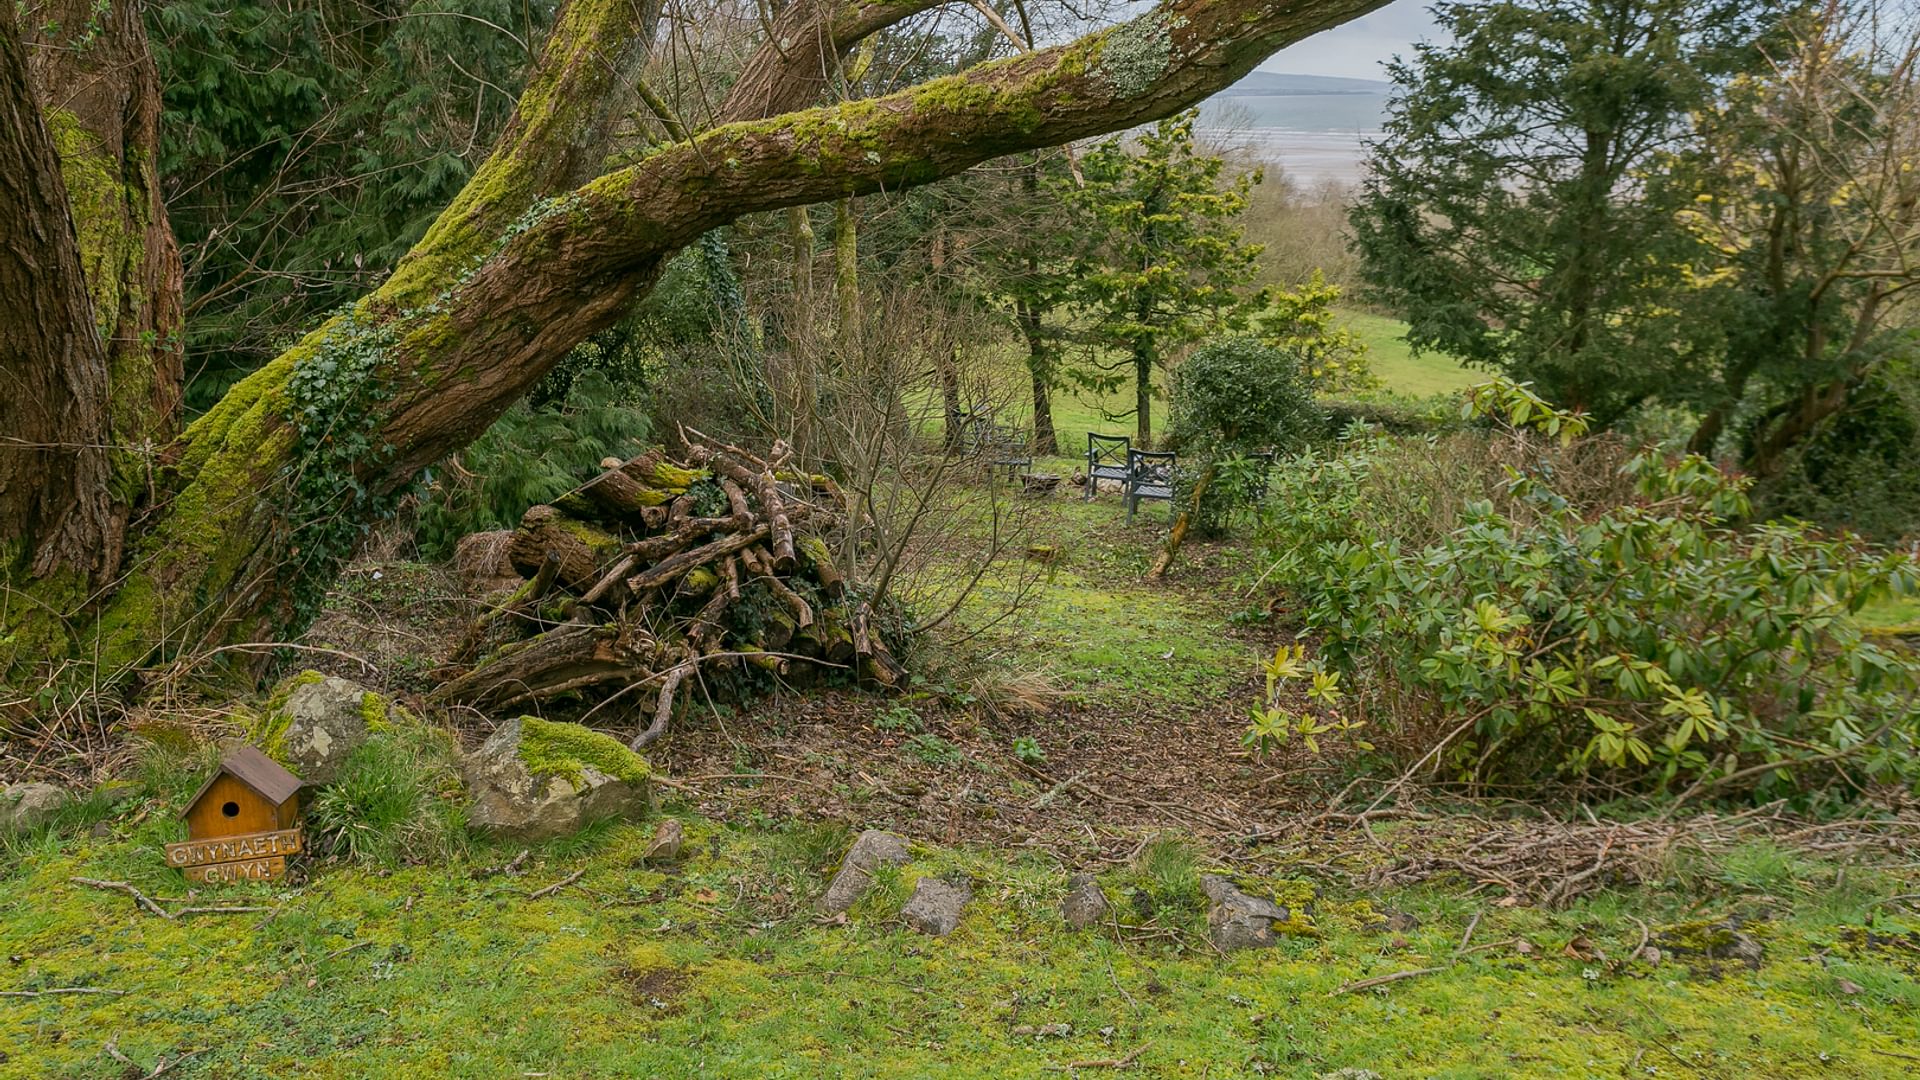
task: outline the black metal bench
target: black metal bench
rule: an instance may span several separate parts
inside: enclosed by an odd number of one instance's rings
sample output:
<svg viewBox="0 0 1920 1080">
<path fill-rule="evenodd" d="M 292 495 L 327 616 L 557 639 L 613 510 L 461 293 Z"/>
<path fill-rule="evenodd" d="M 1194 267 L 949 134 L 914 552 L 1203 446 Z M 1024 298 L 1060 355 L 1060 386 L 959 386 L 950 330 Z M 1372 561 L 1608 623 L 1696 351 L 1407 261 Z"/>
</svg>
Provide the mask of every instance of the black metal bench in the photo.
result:
<svg viewBox="0 0 1920 1080">
<path fill-rule="evenodd" d="M 1124 491 L 1128 523 L 1132 522 L 1139 501 L 1143 499 L 1157 499 L 1171 502 L 1173 495 L 1174 474 L 1178 456 L 1172 452 L 1154 452 L 1129 449 L 1127 472 Z"/>
<path fill-rule="evenodd" d="M 1087 470 L 1084 499 L 1091 500 L 1096 496 L 1100 480 L 1111 480 L 1121 482 L 1123 490 L 1129 474 L 1129 454 L 1132 448 L 1130 438 L 1125 436 L 1107 436 L 1088 433 Z"/>
</svg>

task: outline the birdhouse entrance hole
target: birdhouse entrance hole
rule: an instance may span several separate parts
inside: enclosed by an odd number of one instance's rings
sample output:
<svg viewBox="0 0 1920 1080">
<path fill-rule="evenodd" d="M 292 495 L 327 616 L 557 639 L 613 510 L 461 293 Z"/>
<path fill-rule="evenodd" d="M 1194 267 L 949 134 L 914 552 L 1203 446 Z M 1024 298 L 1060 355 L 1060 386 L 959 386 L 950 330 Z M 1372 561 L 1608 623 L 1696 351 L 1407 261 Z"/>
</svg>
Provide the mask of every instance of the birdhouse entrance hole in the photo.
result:
<svg viewBox="0 0 1920 1080">
<path fill-rule="evenodd" d="M 223 804 L 222 809 L 223 815 L 229 818 L 238 817 L 240 809 L 238 803 L 234 801 L 228 801 Z"/>
</svg>

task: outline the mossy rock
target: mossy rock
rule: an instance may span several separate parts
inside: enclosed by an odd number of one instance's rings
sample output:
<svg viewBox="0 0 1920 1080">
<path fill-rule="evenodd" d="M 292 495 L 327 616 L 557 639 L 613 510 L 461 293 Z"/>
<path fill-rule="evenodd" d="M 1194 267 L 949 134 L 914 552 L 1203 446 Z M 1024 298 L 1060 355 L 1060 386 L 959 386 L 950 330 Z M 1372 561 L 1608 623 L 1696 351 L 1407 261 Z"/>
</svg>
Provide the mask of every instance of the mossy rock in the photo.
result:
<svg viewBox="0 0 1920 1080">
<path fill-rule="evenodd" d="M 522 841 L 558 838 L 607 817 L 639 818 L 650 808 L 648 780 L 651 770 L 645 759 L 616 740 L 576 724 L 551 722 L 524 716 L 502 725 L 466 762 L 465 773 L 472 796 L 468 819 L 477 830 L 493 835 Z"/>
</svg>

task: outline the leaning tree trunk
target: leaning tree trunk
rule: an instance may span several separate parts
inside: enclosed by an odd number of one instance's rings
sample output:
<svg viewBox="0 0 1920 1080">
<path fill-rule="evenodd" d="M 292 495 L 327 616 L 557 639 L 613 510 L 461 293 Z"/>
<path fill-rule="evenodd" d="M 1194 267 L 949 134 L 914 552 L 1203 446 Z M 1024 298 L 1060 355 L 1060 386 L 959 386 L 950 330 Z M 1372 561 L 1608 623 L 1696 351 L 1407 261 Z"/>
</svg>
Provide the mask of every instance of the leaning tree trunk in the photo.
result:
<svg viewBox="0 0 1920 1080">
<path fill-rule="evenodd" d="M 110 682 L 155 656 L 216 642 L 269 640 L 300 624 L 369 521 L 388 513 L 421 470 L 477 436 L 583 338 L 610 324 L 654 283 L 665 260 L 703 233 L 746 214 L 926 183 L 998 156 L 1121 129 L 1169 115 L 1228 85 L 1281 46 L 1381 6 L 1382 0 L 1175 0 L 1117 27 L 880 98 L 718 127 L 572 188 L 598 157 L 576 152 L 630 69 L 606 52 L 644 48 L 630 0 L 581 0 L 563 11 L 511 124 L 489 161 L 380 288 L 244 380 L 169 445 L 159 495 L 115 590 L 79 622 L 10 606 L 7 618 L 71 629 L 69 653 L 97 665 L 96 682 Z"/>
</svg>

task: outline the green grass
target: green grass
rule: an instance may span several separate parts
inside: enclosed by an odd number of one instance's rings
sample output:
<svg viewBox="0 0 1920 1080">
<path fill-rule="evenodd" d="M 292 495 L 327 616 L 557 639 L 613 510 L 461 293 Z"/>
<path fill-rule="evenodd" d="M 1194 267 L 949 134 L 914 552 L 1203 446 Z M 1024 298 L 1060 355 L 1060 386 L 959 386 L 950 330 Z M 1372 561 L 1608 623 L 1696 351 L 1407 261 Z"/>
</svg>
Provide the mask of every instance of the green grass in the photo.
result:
<svg viewBox="0 0 1920 1080">
<path fill-rule="evenodd" d="M 1920 597 L 1907 596 L 1903 597 L 1885 597 L 1870 604 L 1860 612 L 1858 619 L 1869 631 L 1885 634 L 1920 634 Z"/>
<path fill-rule="evenodd" d="M 1164 928 L 1149 941 L 1067 930 L 1054 913 L 1068 870 L 1042 856 L 924 848 L 911 866 L 881 874 L 846 926 L 817 925 L 809 907 L 848 839 L 845 829 L 775 824 L 735 829 L 688 816 L 688 861 L 666 872 L 639 862 L 651 828 L 627 824 L 593 831 L 586 842 L 538 849 L 520 878 L 483 874 L 513 852 L 483 846 L 446 864 L 391 871 L 324 864 L 309 886 L 239 885 L 210 888 L 198 903 L 256 903 L 270 912 L 165 920 L 137 911 L 127 896 L 73 885 L 72 876 L 129 880 L 151 895 L 180 896 L 185 885 L 162 864 L 156 840 L 170 818 L 153 805 L 113 821 L 110 837 L 41 838 L 0 875 L 0 938 L 7 942 L 4 990 L 88 987 L 122 993 L 0 999 L 0 1078 L 133 1076 L 105 1052 L 110 1041 L 145 1073 L 163 1058 L 200 1051 L 168 1075 L 190 1078 L 317 1077 L 1053 1077 L 1067 1063 L 1139 1053 L 1136 1075 L 1159 1077 L 1310 1076 L 1348 1066 L 1391 1076 L 1459 1077 L 1669 1075 L 1884 1077 L 1909 1074 L 1920 995 L 1914 975 L 1915 924 L 1883 908 L 1871 939 L 1859 924 L 1865 903 L 1821 904 L 1839 868 L 1749 850 L 1714 873 L 1729 885 L 1698 898 L 1660 892 L 1603 894 L 1563 912 L 1491 906 L 1462 892 L 1425 888 L 1359 896 L 1329 889 L 1313 906 L 1314 935 L 1222 959 L 1201 943 L 1204 904 L 1190 895 L 1205 857 L 1173 837 L 1150 844 L 1136 864 L 1101 873 L 1124 921 Z M 1624 961 L 1645 919 L 1655 933 L 1736 912 L 1757 915 L 1744 929 L 1767 947 L 1761 970 L 1674 954 L 1659 967 Z M 976 881 L 975 902 L 952 938 L 929 941 L 891 918 L 920 875 L 958 873 Z M 1312 892 L 1279 864 L 1234 866 L 1241 886 L 1296 904 Z M 1477 911 L 1476 943 L 1526 936 L 1532 953 L 1501 947 L 1455 958 L 1454 946 Z M 1352 980 L 1434 966 L 1443 970 L 1362 993 L 1332 993 Z M 1416 914 L 1420 927 L 1399 933 L 1373 931 L 1375 904 Z M 1851 889 L 1889 891 L 1905 887 L 1849 866 Z M 578 872 L 578 882 L 538 901 L 526 894 Z"/>
<path fill-rule="evenodd" d="M 1408 398 L 1450 393 L 1485 380 L 1485 373 L 1474 371 L 1443 355 L 1427 353 L 1416 356 L 1404 338 L 1405 322 L 1351 308 L 1340 311 L 1339 322 L 1354 331 L 1367 346 L 1373 371 L 1385 381 L 1385 392 Z M 1130 384 L 1106 392 L 1070 387 L 1057 388 L 1051 402 L 1056 434 L 1066 468 L 1084 456 L 1087 434 L 1132 435 L 1135 430 L 1133 389 Z M 997 371 L 988 381 L 998 420 L 1022 430 L 1031 430 L 1032 404 L 1021 353 L 1014 342 L 998 345 L 989 358 Z M 1153 425 L 1156 435 L 1164 430 L 1168 406 L 1163 379 L 1156 383 L 1163 392 L 1153 403 Z M 930 425 L 938 423 L 938 410 L 921 408 Z"/>
<path fill-rule="evenodd" d="M 1408 326 L 1400 320 L 1356 310 L 1345 310 L 1340 313 L 1340 321 L 1366 343 L 1372 370 L 1385 381 L 1387 392 L 1412 397 L 1422 397 L 1453 392 L 1485 380 L 1486 374 L 1468 368 L 1449 357 L 1429 352 L 1416 356 L 1404 338 Z"/>
</svg>

